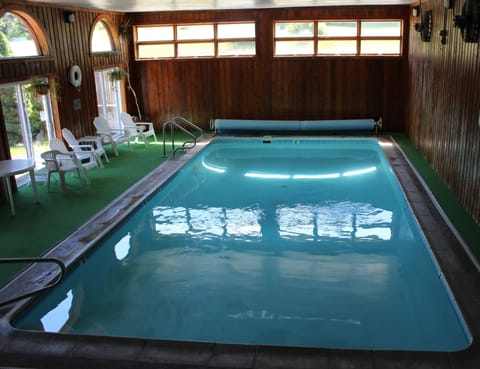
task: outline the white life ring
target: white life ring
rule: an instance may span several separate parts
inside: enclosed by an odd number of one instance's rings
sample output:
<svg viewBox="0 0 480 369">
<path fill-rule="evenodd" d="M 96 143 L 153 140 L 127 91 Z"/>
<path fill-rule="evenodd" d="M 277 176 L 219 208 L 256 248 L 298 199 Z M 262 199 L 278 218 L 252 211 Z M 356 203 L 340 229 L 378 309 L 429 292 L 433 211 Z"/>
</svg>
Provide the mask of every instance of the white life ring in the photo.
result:
<svg viewBox="0 0 480 369">
<path fill-rule="evenodd" d="M 69 75 L 69 81 L 74 87 L 78 88 L 81 86 L 82 78 L 82 73 L 80 68 L 78 65 L 74 65 L 70 68 Z"/>
</svg>

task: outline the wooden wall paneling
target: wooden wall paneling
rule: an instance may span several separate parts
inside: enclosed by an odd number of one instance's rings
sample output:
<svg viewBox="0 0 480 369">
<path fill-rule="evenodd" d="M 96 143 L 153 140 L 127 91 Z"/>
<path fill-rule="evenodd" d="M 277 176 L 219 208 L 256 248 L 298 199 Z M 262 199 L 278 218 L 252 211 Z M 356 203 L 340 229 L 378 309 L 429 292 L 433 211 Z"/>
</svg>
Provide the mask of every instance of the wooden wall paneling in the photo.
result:
<svg viewBox="0 0 480 369">
<path fill-rule="evenodd" d="M 254 90 L 249 92 L 254 96 L 254 109 L 250 114 L 256 119 L 272 119 L 273 107 L 272 100 L 273 100 L 271 91 L 274 80 L 271 66 L 275 60 L 273 57 L 273 45 L 270 41 L 273 36 L 273 31 L 269 12 L 265 10 L 257 11 L 256 17 L 252 18 L 256 23 L 256 56 L 253 60 L 253 65 Z"/>
<path fill-rule="evenodd" d="M 345 83 L 344 84 L 346 70 L 345 67 L 345 61 L 340 61 L 335 64 L 335 79 L 333 80 L 334 84 L 331 87 L 331 91 L 335 96 L 335 106 L 334 104 L 335 109 L 333 119 L 339 119 L 344 116 L 347 102 L 345 100 L 344 95 L 347 91 L 344 91 L 344 87 Z"/>
<path fill-rule="evenodd" d="M 139 97 L 144 109 L 143 113 L 145 116 L 149 116 L 150 120 L 160 120 L 160 108 L 166 106 L 161 104 L 165 99 L 165 90 L 166 86 L 163 82 L 163 75 L 167 72 L 165 67 L 160 71 L 156 73 L 152 72 L 156 65 L 154 64 L 149 64 L 141 63 L 139 68 L 135 67 L 135 73 L 141 73 L 140 76 L 149 76 L 148 80 L 144 79 L 147 77 L 142 77 L 141 93 Z M 151 94 L 154 96 L 150 96 L 148 86 L 154 86 L 158 92 L 157 94 Z"/>
<path fill-rule="evenodd" d="M 379 86 L 378 90 L 383 90 L 383 80 L 396 75 L 375 73 L 379 61 L 349 62 L 339 59 L 296 60 L 285 58 L 273 58 L 272 31 L 272 21 L 276 19 L 311 19 L 326 15 L 339 19 L 350 16 L 368 17 L 388 12 L 404 18 L 407 7 L 378 8 L 315 8 L 195 12 L 157 13 L 126 15 L 139 24 L 153 24 L 157 22 L 242 20 L 257 20 L 257 56 L 252 59 L 234 59 L 183 61 L 145 61 L 134 63 L 134 80 L 140 84 L 140 102 L 144 114 L 159 123 L 176 114 L 188 115 L 199 120 L 202 125 L 207 126 L 210 119 L 219 115 L 232 118 L 285 119 L 317 119 L 361 117 L 383 106 L 382 93 L 377 93 L 372 97 L 372 86 Z M 58 81 L 62 87 L 62 100 L 59 104 L 61 124 L 80 134 L 92 133 L 91 121 L 96 114 L 93 73 L 94 69 L 123 64 L 126 55 L 89 56 L 89 30 L 99 12 L 77 10 L 77 21 L 73 24 L 66 24 L 63 20 L 63 8 L 31 5 L 30 9 L 42 23 L 50 39 Z M 80 92 L 68 84 L 68 69 L 74 63 L 80 64 L 85 78 Z M 73 104 L 74 99 L 80 99 L 82 107 L 81 111 L 74 111 Z M 121 17 L 113 13 L 112 18 L 118 23 Z"/>
<path fill-rule="evenodd" d="M 60 87 L 59 92 L 58 111 L 55 115 L 57 119 L 57 135 L 61 135 L 61 128 L 66 127 L 70 129 L 77 135 L 87 135 L 95 132 L 92 122 L 94 117 L 98 114 L 96 100 L 94 76 L 94 69 L 124 64 L 125 56 L 124 52 L 95 56 L 90 55 L 90 30 L 95 19 L 100 15 L 109 15 L 117 23 L 124 17 L 118 13 L 76 8 L 76 19 L 74 23 L 69 24 L 64 21 L 64 7 L 42 4 L 22 4 L 22 9 L 32 15 L 39 23 L 45 32 L 49 46 L 50 56 L 41 58 L 30 58 L 22 62 L 16 61 L 12 62 L 0 61 L 0 83 L 25 80 L 37 76 L 53 76 Z M 69 68 L 74 64 L 78 64 L 83 72 L 82 85 L 79 92 L 68 81 Z M 75 111 L 74 106 L 75 99 L 80 99 L 81 109 Z"/>
<path fill-rule="evenodd" d="M 289 108 L 287 100 L 288 95 L 288 91 L 290 87 L 290 75 L 284 75 L 284 68 L 281 67 L 285 64 L 285 61 L 275 61 L 272 63 L 271 82 L 270 80 L 271 85 L 269 93 L 272 99 L 271 106 L 271 115 L 270 119 L 281 119 L 283 115 L 284 119 L 288 119 L 288 110 Z M 294 68 L 294 63 L 290 62 L 292 67 L 290 71 L 292 74 L 296 72 Z M 263 83 L 266 81 L 262 81 Z"/>
<path fill-rule="evenodd" d="M 163 81 L 163 74 L 167 72 L 163 70 L 156 74 L 144 72 L 142 71 L 148 67 L 145 63 L 141 63 L 139 68 L 136 65 L 134 72 L 136 75 L 141 68 L 142 72 L 137 75 L 148 75 L 150 76 L 148 81 L 142 81 L 140 88 L 136 90 L 140 92 L 139 93 L 138 97 L 144 119 L 148 119 L 153 122 L 159 121 L 160 120 L 158 111 L 155 109 L 153 107 L 160 107 L 160 101 L 164 100 L 165 91 L 165 87 Z M 148 90 L 147 86 L 151 86 L 149 85 L 155 86 L 158 92 L 158 93 L 151 97 L 151 101 L 148 94 Z M 149 110 L 149 103 L 152 107 Z"/>
<path fill-rule="evenodd" d="M 405 108 L 408 102 L 407 93 L 408 88 L 407 77 L 407 68 L 403 63 L 392 61 L 388 63 L 384 63 L 384 83 L 385 85 L 383 101 L 384 106 L 382 119 L 388 126 L 390 131 L 404 131 L 406 117 L 405 112 Z M 379 109 L 375 111 L 375 115 L 380 116 L 383 112 Z M 381 103 L 378 101 L 371 105 L 377 106 Z"/>
<path fill-rule="evenodd" d="M 441 45 L 438 33 L 443 26 L 443 5 L 431 0 L 421 4 L 424 9 L 432 9 L 434 16 L 434 30 L 431 42 L 422 42 L 416 32 L 411 32 L 409 54 L 409 83 L 410 97 L 408 107 L 408 122 L 407 129 L 411 139 L 453 191 L 461 202 L 477 221 L 480 221 L 480 202 L 478 194 L 480 193 L 480 128 L 479 124 L 480 96 L 478 89 L 480 82 L 480 73 L 479 69 L 480 55 L 479 43 L 467 43 L 462 40 L 459 29 L 453 28 L 453 16 L 461 13 L 462 2 L 454 2 L 455 9 L 448 12 L 447 19 L 448 36 L 446 45 Z"/>
<path fill-rule="evenodd" d="M 177 95 L 177 87 L 178 85 L 174 83 L 178 78 L 177 76 L 178 74 L 176 66 L 171 63 L 156 63 L 154 71 L 160 69 L 160 73 L 162 73 L 164 83 L 161 87 L 165 92 L 165 99 L 158 102 L 160 104 L 154 108 L 163 110 L 164 115 L 163 119 L 169 119 L 175 115 L 175 111 L 171 107 L 178 103 L 180 99 Z M 150 86 L 146 85 L 149 90 L 149 98 L 151 94 Z"/>
<path fill-rule="evenodd" d="M 250 78 L 248 71 L 245 67 L 245 62 L 237 60 L 233 63 L 225 63 L 227 75 L 226 73 L 222 84 L 229 83 L 228 88 L 225 88 L 223 92 L 228 96 L 230 108 L 228 110 L 231 117 L 245 118 L 245 112 L 249 112 L 249 107 L 247 95 L 254 93 L 250 88 L 248 82 Z M 243 93 L 244 90 L 247 93 Z"/>
<path fill-rule="evenodd" d="M 287 92 L 289 97 L 288 102 L 290 108 L 287 114 L 288 119 L 297 119 L 296 116 L 301 120 L 305 120 L 305 108 L 306 86 L 310 81 L 311 78 L 305 78 L 306 75 L 314 75 L 317 73 L 308 73 L 310 63 L 305 64 L 295 60 L 294 65 L 294 69 L 295 71 L 292 75 L 291 88 L 287 88 Z M 287 72 L 287 65 L 284 64 L 284 72 Z"/>
<path fill-rule="evenodd" d="M 403 127 L 401 102 L 406 86 L 401 81 L 403 66 L 406 71 L 407 58 L 355 58 L 273 58 L 273 20 L 312 19 L 326 17 L 335 19 L 381 17 L 391 16 L 407 19 L 410 8 L 404 7 L 368 7 L 364 8 L 348 7 L 306 8 L 233 11 L 173 12 L 165 13 L 129 14 L 135 24 L 153 24 L 157 22 L 169 23 L 194 21 L 257 20 L 257 54 L 255 58 L 200 59 L 196 60 L 140 61 L 136 63 L 148 67 L 135 69 L 143 74 L 135 77 L 144 81 L 152 80 L 157 69 L 153 65 L 161 65 L 164 88 L 169 88 L 170 97 L 166 99 L 157 87 L 143 89 L 149 101 L 145 107 L 151 115 L 158 114 L 160 108 L 173 114 L 185 114 L 194 116 L 202 127 L 207 128 L 211 117 L 262 119 L 336 119 L 373 117 L 384 116 L 385 127 Z M 171 92 L 191 83 L 184 95 Z M 204 86 L 212 86 L 212 90 L 196 87 L 197 80 Z M 154 100 L 163 107 L 159 108 L 151 104 Z M 171 72 L 164 73 L 171 67 Z"/>
<path fill-rule="evenodd" d="M 196 118 L 200 112 L 196 111 L 191 111 L 187 109 L 187 95 L 197 95 L 198 91 L 198 85 L 190 85 L 188 80 L 190 67 L 192 67 L 192 63 L 188 61 L 180 64 L 177 66 L 179 67 L 177 71 L 178 75 L 178 80 L 177 78 L 178 85 L 176 86 L 178 106 L 178 114 L 185 117 L 190 120 L 197 121 Z"/>
<path fill-rule="evenodd" d="M 167 98 L 166 103 L 164 107 L 167 108 L 168 113 L 166 117 L 168 120 L 177 114 L 184 115 L 179 107 L 183 102 L 183 100 L 180 91 L 181 86 L 178 82 L 180 78 L 181 72 L 178 67 L 182 66 L 172 63 L 168 63 L 168 65 L 170 70 L 164 71 L 163 74 L 165 83 L 164 87 L 167 94 Z M 173 79 L 171 78 L 173 75 Z"/>
<path fill-rule="evenodd" d="M 181 83 L 179 87 L 182 103 L 181 112 L 182 116 L 189 112 L 196 115 L 192 115 L 190 119 L 197 121 L 202 114 L 201 108 L 198 100 L 200 100 L 202 95 L 203 89 L 201 85 L 199 73 L 201 73 L 202 67 L 202 63 L 196 63 L 188 62 L 182 64 L 182 68 L 180 78 Z"/>
<path fill-rule="evenodd" d="M 216 80 L 215 89 L 217 91 L 216 102 L 217 106 L 217 110 L 219 114 L 216 118 L 228 118 L 229 116 L 228 112 L 232 110 L 232 103 L 233 97 L 228 95 L 231 91 L 229 73 L 229 68 L 228 70 L 229 63 L 225 63 L 224 61 L 220 61 L 217 63 L 218 67 L 218 71 L 217 73 L 218 79 Z"/>
<path fill-rule="evenodd" d="M 202 108 L 204 109 L 206 116 L 206 120 L 208 118 L 209 124 L 206 128 L 210 129 L 210 124 L 210 120 L 217 118 L 219 110 L 221 106 L 221 98 L 225 92 L 221 90 L 219 82 L 221 78 L 220 74 L 218 71 L 222 63 L 221 59 L 215 63 L 216 67 L 215 69 L 210 68 L 206 65 L 206 69 L 203 78 L 202 83 L 205 89 L 203 96 Z"/>
<path fill-rule="evenodd" d="M 311 75 L 311 77 L 305 86 L 304 103 L 305 119 L 314 119 L 315 112 L 321 111 L 322 105 L 320 102 L 321 98 L 320 94 L 321 90 L 320 85 L 322 70 L 316 65 L 317 63 L 313 62 L 308 65 L 307 73 Z M 318 70 L 318 73 L 313 73 L 314 70 Z"/>
</svg>

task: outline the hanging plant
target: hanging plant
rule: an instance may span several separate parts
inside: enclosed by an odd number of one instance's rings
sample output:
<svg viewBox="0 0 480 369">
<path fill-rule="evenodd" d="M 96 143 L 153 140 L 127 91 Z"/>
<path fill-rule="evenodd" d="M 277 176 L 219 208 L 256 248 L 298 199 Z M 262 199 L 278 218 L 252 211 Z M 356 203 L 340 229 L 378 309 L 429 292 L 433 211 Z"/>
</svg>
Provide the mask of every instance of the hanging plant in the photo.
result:
<svg viewBox="0 0 480 369">
<path fill-rule="evenodd" d="M 46 79 L 33 78 L 27 86 L 27 91 L 35 96 L 39 97 L 41 96 L 45 96 L 51 93 L 51 97 L 56 99 L 57 101 L 61 101 L 59 90 L 60 90 L 60 85 L 55 82 L 53 86 L 54 90 L 50 90 L 50 81 Z"/>
<path fill-rule="evenodd" d="M 31 89 L 38 95 L 46 95 L 49 93 L 50 89 L 50 85 L 48 80 L 43 80 L 34 78 L 31 82 Z"/>
<path fill-rule="evenodd" d="M 115 81 L 121 80 L 124 80 L 127 76 L 126 72 L 122 69 L 118 68 L 116 68 L 108 72 L 108 78 L 111 83 L 112 81 L 112 85 Z"/>
<path fill-rule="evenodd" d="M 133 22 L 131 18 L 125 18 L 123 22 L 119 26 L 118 30 L 120 37 L 122 48 L 126 47 L 128 46 L 128 42 L 132 37 L 132 26 Z M 126 68 L 125 77 L 128 90 L 132 93 L 135 103 L 137 110 L 138 115 L 138 119 L 141 121 L 142 117 L 138 101 L 137 95 L 131 83 L 129 69 L 129 65 L 127 61 Z M 113 85 L 113 80 L 111 84 Z"/>
<path fill-rule="evenodd" d="M 118 29 L 120 37 L 123 39 L 127 40 L 130 38 L 131 34 L 130 29 L 131 31 L 132 23 L 133 23 L 132 19 L 128 18 L 126 19 L 125 19 L 123 23 L 120 24 Z"/>
</svg>

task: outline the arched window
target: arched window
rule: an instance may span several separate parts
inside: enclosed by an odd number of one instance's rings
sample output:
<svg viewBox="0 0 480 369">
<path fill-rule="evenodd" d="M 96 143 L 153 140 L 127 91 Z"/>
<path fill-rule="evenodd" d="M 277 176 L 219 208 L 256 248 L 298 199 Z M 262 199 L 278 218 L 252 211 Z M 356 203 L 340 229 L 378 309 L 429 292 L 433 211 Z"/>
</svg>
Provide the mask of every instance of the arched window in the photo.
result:
<svg viewBox="0 0 480 369">
<path fill-rule="evenodd" d="M 36 37 L 29 24 L 28 19 L 24 19 L 23 17 L 12 12 L 5 12 L 0 19 L 0 58 L 13 58 L 35 56 L 42 55 L 42 50 Z"/>
<path fill-rule="evenodd" d="M 91 53 L 97 53 L 112 52 L 116 50 L 116 46 L 115 38 L 118 38 L 118 35 L 114 34 L 113 29 L 114 29 L 110 23 L 106 18 L 100 18 L 95 22 L 92 33 L 91 40 Z"/>
</svg>

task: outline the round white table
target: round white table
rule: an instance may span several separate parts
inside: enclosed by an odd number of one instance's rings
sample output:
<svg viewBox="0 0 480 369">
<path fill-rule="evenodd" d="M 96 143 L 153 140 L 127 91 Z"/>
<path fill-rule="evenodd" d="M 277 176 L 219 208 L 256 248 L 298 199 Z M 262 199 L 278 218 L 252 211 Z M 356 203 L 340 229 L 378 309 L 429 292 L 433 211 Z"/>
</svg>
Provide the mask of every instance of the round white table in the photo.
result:
<svg viewBox="0 0 480 369">
<path fill-rule="evenodd" d="M 30 175 L 32 187 L 33 187 L 36 202 L 39 202 L 34 170 L 35 164 L 34 160 L 28 159 L 14 159 L 12 160 L 4 160 L 0 161 L 0 177 L 2 178 L 10 206 L 12 216 L 16 215 L 15 214 L 15 209 L 13 200 L 13 196 L 9 177 L 14 175 L 23 173 L 28 171 Z"/>
</svg>

